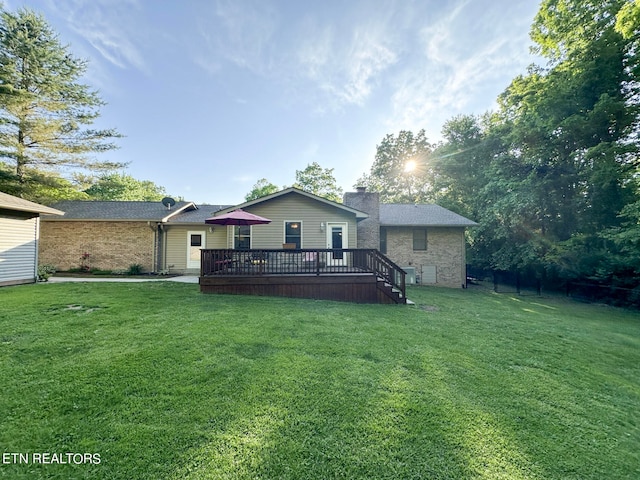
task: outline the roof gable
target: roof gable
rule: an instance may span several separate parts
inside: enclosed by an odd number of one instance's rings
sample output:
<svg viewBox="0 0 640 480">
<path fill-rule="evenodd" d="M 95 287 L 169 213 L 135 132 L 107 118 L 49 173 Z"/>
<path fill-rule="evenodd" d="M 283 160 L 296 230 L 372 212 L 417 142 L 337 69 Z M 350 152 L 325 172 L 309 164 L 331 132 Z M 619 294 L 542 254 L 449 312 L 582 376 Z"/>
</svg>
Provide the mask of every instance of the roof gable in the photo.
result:
<svg viewBox="0 0 640 480">
<path fill-rule="evenodd" d="M 58 218 L 46 216 L 45 220 L 58 220 L 63 221 L 74 220 L 97 221 L 142 221 L 165 222 L 174 216 L 186 211 L 198 208 L 193 202 L 178 201 L 175 206 L 169 209 L 160 202 L 122 201 L 84 201 L 68 200 L 57 202 L 53 206 L 66 212 L 62 218 Z"/>
<path fill-rule="evenodd" d="M 448 227 L 469 227 L 478 225 L 477 223 L 438 205 L 434 204 L 380 204 L 380 224 L 383 226 L 415 226 Z"/>
<path fill-rule="evenodd" d="M 171 224 L 204 224 L 206 219 L 209 218 L 219 211 L 231 208 L 233 206 L 227 205 L 217 205 L 201 204 L 203 205 L 198 205 L 196 209 L 186 210 L 177 215 L 171 217 L 167 222 Z"/>
<path fill-rule="evenodd" d="M 269 195 L 237 205 L 229 207 L 219 212 L 220 213 L 225 213 L 228 211 L 240 208 L 245 209 L 255 205 L 271 201 L 271 200 L 282 197 L 286 195 L 299 195 L 345 211 L 354 214 L 358 220 L 363 219 L 368 217 L 368 214 L 359 210 L 347 206 L 341 203 L 335 202 L 319 196 L 294 187 L 291 187 Z"/>
</svg>

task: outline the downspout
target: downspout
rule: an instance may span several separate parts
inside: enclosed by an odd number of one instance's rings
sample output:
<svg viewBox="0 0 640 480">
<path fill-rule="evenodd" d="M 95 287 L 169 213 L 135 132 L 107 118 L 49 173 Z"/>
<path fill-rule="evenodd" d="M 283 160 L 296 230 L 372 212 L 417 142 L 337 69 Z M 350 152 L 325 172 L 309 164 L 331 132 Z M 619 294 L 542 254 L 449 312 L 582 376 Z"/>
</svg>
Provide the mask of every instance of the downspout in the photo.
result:
<svg viewBox="0 0 640 480">
<path fill-rule="evenodd" d="M 162 272 L 165 271 L 165 236 L 164 227 L 162 223 L 157 223 L 157 264 L 158 272 Z"/>
<path fill-rule="evenodd" d="M 38 214 L 35 218 L 35 255 L 34 282 L 38 282 L 38 272 L 39 256 L 40 234 L 40 215 Z"/>
<path fill-rule="evenodd" d="M 462 260 L 461 265 L 461 271 L 462 289 L 467 288 L 466 269 L 466 249 L 465 230 L 466 229 L 462 228 L 461 239 L 461 256 Z"/>
<path fill-rule="evenodd" d="M 153 247 L 152 254 L 152 263 L 153 273 L 157 273 L 159 270 L 158 266 L 158 262 L 159 254 L 158 256 L 159 243 L 160 239 L 159 238 L 159 224 L 153 225 L 151 221 L 148 221 L 147 224 L 154 233 Z"/>
</svg>

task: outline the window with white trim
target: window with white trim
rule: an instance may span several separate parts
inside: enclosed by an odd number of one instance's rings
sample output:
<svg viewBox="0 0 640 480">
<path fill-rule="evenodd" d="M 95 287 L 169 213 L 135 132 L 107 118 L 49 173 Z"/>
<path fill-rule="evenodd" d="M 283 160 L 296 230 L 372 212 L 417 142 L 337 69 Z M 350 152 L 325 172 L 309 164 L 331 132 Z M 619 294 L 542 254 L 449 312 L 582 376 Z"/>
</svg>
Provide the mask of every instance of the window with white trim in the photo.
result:
<svg viewBox="0 0 640 480">
<path fill-rule="evenodd" d="M 300 249 L 302 244 L 302 221 L 285 221 L 284 227 L 285 239 L 284 243 L 289 244 L 296 244 L 296 249 Z"/>
</svg>

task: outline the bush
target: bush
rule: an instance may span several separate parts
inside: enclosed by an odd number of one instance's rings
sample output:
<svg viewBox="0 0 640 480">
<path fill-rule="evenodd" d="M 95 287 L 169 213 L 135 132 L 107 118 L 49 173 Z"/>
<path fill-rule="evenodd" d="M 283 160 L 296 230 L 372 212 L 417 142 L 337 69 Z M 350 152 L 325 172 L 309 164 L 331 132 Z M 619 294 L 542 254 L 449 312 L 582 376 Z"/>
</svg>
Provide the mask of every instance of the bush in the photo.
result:
<svg viewBox="0 0 640 480">
<path fill-rule="evenodd" d="M 138 275 L 142 273 L 143 273 L 143 266 L 140 264 L 131 264 L 128 269 L 127 272 L 128 275 Z"/>
<path fill-rule="evenodd" d="M 37 280 L 42 282 L 46 282 L 52 274 L 56 273 L 56 267 L 52 265 L 39 265 L 37 271 Z"/>
</svg>

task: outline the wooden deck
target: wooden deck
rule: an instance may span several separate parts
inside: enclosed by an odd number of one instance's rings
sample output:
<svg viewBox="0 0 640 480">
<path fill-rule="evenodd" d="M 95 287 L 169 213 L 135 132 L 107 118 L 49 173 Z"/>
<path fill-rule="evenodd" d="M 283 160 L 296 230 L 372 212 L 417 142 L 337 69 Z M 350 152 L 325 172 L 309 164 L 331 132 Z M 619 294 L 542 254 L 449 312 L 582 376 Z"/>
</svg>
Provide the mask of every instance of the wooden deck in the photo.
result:
<svg viewBox="0 0 640 480">
<path fill-rule="evenodd" d="M 350 249 L 332 250 L 326 249 L 274 250 L 258 249 L 238 251 L 203 249 L 202 254 L 200 288 L 203 293 L 241 294 L 334 300 L 361 303 L 406 303 L 405 272 L 378 251 L 367 249 Z"/>
</svg>

